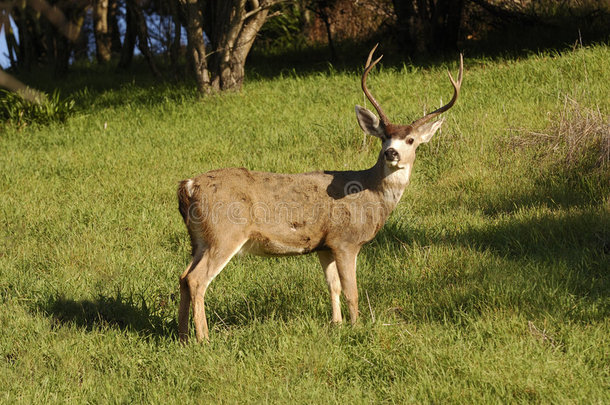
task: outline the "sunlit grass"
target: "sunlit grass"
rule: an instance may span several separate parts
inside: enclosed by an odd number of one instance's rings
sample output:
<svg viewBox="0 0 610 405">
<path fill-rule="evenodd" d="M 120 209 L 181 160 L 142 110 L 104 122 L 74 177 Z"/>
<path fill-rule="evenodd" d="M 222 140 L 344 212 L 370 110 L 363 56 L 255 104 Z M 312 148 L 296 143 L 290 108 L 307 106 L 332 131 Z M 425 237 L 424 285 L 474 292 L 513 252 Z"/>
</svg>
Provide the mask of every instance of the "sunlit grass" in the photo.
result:
<svg viewBox="0 0 610 405">
<path fill-rule="evenodd" d="M 41 127 L 2 127 L 0 142 L 0 400 L 8 402 L 201 402 L 207 400 L 234 402 L 506 402 L 609 402 L 610 235 L 609 186 L 595 172 L 566 175 L 534 148 L 514 145 L 514 136 L 550 130 L 567 94 L 608 119 L 610 86 L 609 47 L 600 46 L 562 54 L 544 54 L 513 61 L 467 60 L 463 91 L 442 130 L 428 145 L 420 147 L 411 183 L 398 207 L 376 239 L 360 252 L 358 272 L 362 322 L 356 326 L 330 327 L 330 305 L 322 272 L 314 256 L 273 259 L 237 257 L 210 286 L 206 298 L 212 343 L 182 347 L 177 341 L 176 320 L 179 275 L 188 262 L 190 248 L 174 195 L 179 180 L 217 167 L 242 166 L 256 170 L 295 172 L 323 169 L 363 169 L 375 163 L 379 141 L 365 138 L 356 123 L 353 105 L 363 103 L 357 72 L 308 73 L 248 81 L 242 93 L 198 99 L 189 87 L 124 85 L 107 91 L 92 89 L 75 94 L 78 112 L 64 123 Z M 369 84 L 393 121 L 405 122 L 449 99 L 452 90 L 443 67 L 424 70 L 401 65 L 372 72 Z"/>
</svg>

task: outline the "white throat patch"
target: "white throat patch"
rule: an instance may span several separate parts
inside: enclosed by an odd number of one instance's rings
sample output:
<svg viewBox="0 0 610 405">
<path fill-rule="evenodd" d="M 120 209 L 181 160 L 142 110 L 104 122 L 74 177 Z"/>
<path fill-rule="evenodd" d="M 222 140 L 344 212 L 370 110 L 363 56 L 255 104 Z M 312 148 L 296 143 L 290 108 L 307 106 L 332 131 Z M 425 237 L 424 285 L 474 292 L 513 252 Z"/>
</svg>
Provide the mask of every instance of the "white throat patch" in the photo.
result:
<svg viewBox="0 0 610 405">
<path fill-rule="evenodd" d="M 412 168 L 412 164 L 408 164 L 402 167 L 391 168 L 386 166 L 384 169 L 385 173 L 385 181 L 390 185 L 394 187 L 405 187 L 408 185 L 411 173 Z"/>
<path fill-rule="evenodd" d="M 410 180 L 412 165 L 408 164 L 402 168 L 391 168 L 386 165 L 384 169 L 385 175 L 384 180 L 385 184 L 384 193 L 384 199 L 390 203 L 397 204 Z"/>
</svg>

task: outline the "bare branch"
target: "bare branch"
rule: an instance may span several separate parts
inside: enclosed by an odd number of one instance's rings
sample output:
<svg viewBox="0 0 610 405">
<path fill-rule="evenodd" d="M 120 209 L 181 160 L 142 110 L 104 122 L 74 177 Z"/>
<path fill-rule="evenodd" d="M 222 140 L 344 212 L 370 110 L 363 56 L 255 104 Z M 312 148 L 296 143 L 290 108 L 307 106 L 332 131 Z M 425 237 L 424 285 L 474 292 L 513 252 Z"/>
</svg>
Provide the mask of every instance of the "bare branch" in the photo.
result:
<svg viewBox="0 0 610 405">
<path fill-rule="evenodd" d="M 11 75 L 7 73 L 0 69 L 0 87 L 1 87 L 18 94 L 26 100 L 34 103 L 39 104 L 45 100 L 45 94 L 33 89 L 22 83 Z"/>
<path fill-rule="evenodd" d="M 28 5 L 45 16 L 63 35 L 71 41 L 75 41 L 79 35 L 80 29 L 79 27 L 67 20 L 63 12 L 55 6 L 51 6 L 46 0 L 27 0 Z"/>
<path fill-rule="evenodd" d="M 263 10 L 266 9 L 270 8 L 275 5 L 278 4 L 289 1 L 290 0 L 280 0 L 276 1 L 266 2 L 262 5 L 258 5 L 252 10 L 248 12 L 243 16 L 242 21 L 244 21 L 249 18 Z M 253 4 L 258 4 L 260 3 L 256 0 L 250 2 Z"/>
</svg>

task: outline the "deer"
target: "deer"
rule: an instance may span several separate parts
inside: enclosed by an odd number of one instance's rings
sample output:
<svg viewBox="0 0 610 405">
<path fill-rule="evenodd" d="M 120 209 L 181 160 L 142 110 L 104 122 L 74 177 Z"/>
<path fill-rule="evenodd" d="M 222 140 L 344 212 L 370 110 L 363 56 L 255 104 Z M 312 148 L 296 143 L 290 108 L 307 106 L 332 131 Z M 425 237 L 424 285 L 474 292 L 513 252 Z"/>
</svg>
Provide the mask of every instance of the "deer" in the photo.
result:
<svg viewBox="0 0 610 405">
<path fill-rule="evenodd" d="M 380 116 L 356 104 L 355 109 L 358 124 L 365 133 L 381 139 L 381 149 L 375 164 L 370 169 L 350 171 L 319 171 L 295 174 L 283 174 L 253 171 L 243 168 L 228 168 L 213 170 L 180 182 L 178 189 L 179 209 L 190 237 L 192 259 L 179 278 L 180 299 L 178 315 L 179 341 L 187 343 L 189 334 L 189 320 L 191 304 L 197 342 L 210 341 L 204 303 L 206 290 L 212 281 L 236 254 L 250 254 L 264 256 L 301 255 L 316 252 L 323 270 L 330 295 L 333 325 L 342 323 L 340 295 L 342 291 L 348 308 L 351 324 L 356 324 L 359 315 L 356 270 L 357 258 L 362 246 L 374 238 L 398 203 L 410 179 L 417 147 L 428 142 L 444 122 L 444 118 L 432 120 L 455 105 L 460 91 L 463 73 L 463 57 L 461 53 L 457 81 L 447 72 L 453 88 L 453 96 L 447 104 L 406 125 L 393 125 L 367 87 L 367 75 L 383 56 L 372 61 L 377 45 L 369 53 L 361 79 L 362 91 Z"/>
</svg>

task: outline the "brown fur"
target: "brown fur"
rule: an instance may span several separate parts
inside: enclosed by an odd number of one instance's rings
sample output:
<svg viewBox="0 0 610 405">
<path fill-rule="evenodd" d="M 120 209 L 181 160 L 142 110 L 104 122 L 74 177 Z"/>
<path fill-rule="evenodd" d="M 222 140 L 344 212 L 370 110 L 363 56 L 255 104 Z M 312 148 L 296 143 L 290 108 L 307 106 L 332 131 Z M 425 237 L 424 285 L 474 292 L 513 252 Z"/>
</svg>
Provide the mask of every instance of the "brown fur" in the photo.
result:
<svg viewBox="0 0 610 405">
<path fill-rule="evenodd" d="M 240 252 L 267 256 L 297 255 L 317 252 L 331 294 L 332 322 L 341 323 L 340 292 L 345 295 L 352 324 L 358 319 L 358 295 L 356 277 L 356 260 L 362 245 L 374 238 L 400 199 L 409 181 L 418 145 L 427 142 L 441 125 L 443 120 L 428 122 L 432 118 L 451 107 L 457 98 L 462 75 L 462 62 L 457 85 L 450 76 L 455 92 L 451 102 L 410 125 L 400 126 L 380 121 L 373 113 L 357 105 L 356 112 L 359 124 L 366 133 L 380 138 L 382 142 L 381 151 L 375 165 L 369 169 L 360 171 L 331 171 L 296 174 L 278 174 L 252 171 L 242 168 L 233 168 L 214 170 L 180 182 L 178 189 L 179 209 L 191 237 L 192 261 L 180 277 L 180 305 L 178 318 L 180 339 L 185 342 L 188 337 L 189 308 L 192 303 L 197 341 L 208 339 L 208 328 L 205 314 L 204 297 L 208 286 L 234 255 Z M 363 90 L 381 114 L 380 108 L 366 89 L 364 80 L 371 67 L 368 63 L 363 78 Z"/>
<path fill-rule="evenodd" d="M 340 172 L 315 172 L 300 174 L 281 174 L 257 172 L 234 168 L 215 170 L 181 182 L 178 189 L 179 208 L 191 238 L 193 260 L 180 278 L 181 300 L 179 317 L 180 337 L 184 342 L 188 334 L 188 306 L 192 301 L 198 341 L 209 338 L 203 301 L 203 297 L 210 282 L 222 269 L 231 257 L 239 252 L 268 256 L 296 255 L 317 252 L 325 272 L 331 295 L 334 323 L 342 320 L 338 295 L 342 289 L 347 299 L 352 323 L 357 319 L 356 257 L 362 245 L 372 239 L 381 228 L 398 201 L 408 181 L 408 176 L 395 178 L 395 172 L 389 170 L 381 153 L 377 164 L 368 170 Z"/>
<path fill-rule="evenodd" d="M 186 188 L 187 180 L 179 182 L 178 193 L 177 191 L 179 206 L 179 211 L 186 225 L 188 226 L 188 212 L 190 204 L 190 197 Z"/>
</svg>

